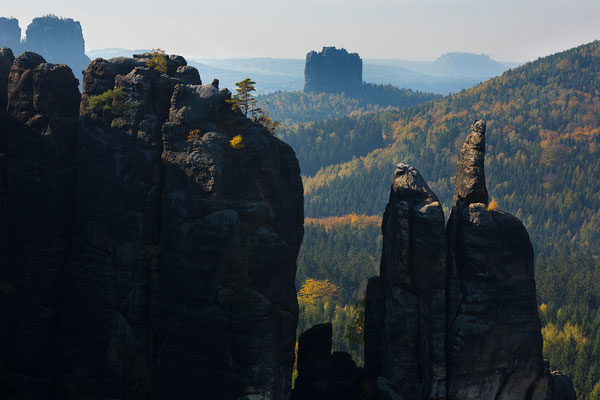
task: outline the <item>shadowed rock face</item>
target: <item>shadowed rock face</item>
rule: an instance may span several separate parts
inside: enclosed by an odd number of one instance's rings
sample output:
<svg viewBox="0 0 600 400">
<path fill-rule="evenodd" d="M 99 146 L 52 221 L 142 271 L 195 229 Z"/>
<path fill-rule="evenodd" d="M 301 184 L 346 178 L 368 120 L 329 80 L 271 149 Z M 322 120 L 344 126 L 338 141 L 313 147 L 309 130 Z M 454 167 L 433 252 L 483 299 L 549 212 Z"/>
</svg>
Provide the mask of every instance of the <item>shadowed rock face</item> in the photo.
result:
<svg viewBox="0 0 600 400">
<path fill-rule="evenodd" d="M 444 284 L 446 259 L 446 242 L 443 211 L 437 198 L 427 185 L 417 170 L 408 165 L 399 163 L 395 172 L 389 201 L 384 214 L 382 228 L 384 240 L 380 272 L 380 277 L 370 281 L 367 289 L 365 331 L 365 362 L 367 373 L 374 377 L 381 376 L 399 388 L 406 399 L 433 399 L 445 397 L 445 293 Z"/>
<path fill-rule="evenodd" d="M 535 293 L 533 249 L 526 229 L 516 217 L 504 212 L 487 210 L 488 197 L 483 169 L 485 150 L 485 122 L 476 121 L 461 150 L 456 175 L 454 201 L 447 228 L 449 244 L 447 295 L 448 300 L 447 335 L 448 399 L 526 399 L 531 388 L 546 374 L 542 354 L 542 340 Z M 548 393 L 537 398 L 550 398 Z"/>
<path fill-rule="evenodd" d="M 301 334 L 298 341 L 297 376 L 291 398 L 293 400 L 357 400 L 365 398 L 364 388 L 367 387 L 362 368 L 357 368 L 356 364 L 348 353 L 343 352 L 331 351 L 332 341 L 332 323 L 317 324 Z"/>
<path fill-rule="evenodd" d="M 305 66 L 305 80 L 304 91 L 311 92 L 322 92 L 337 93 L 353 91 L 360 88 L 362 84 L 362 61 L 357 53 L 349 53 L 344 49 L 337 49 L 334 47 L 323 47 L 322 52 L 318 52 L 312 51 L 307 54 Z"/>
<path fill-rule="evenodd" d="M 75 193 L 76 167 L 75 154 L 80 94 L 77 88 L 77 82 L 68 66 L 49 64 L 39 55 L 26 52 L 14 61 L 8 77 L 8 113 L 0 132 L 0 158 L 4 161 L 0 167 L 0 220 L 2 232 L 0 236 L 0 281 L 10 289 L 0 308 L 1 352 L 5 367 L 0 382 L 5 393 L 15 392 L 28 395 L 32 398 L 42 398 L 54 383 L 61 287 L 63 271 L 69 252 Z"/>
<path fill-rule="evenodd" d="M 488 204 L 488 195 L 485 180 L 484 166 L 485 148 L 485 135 L 486 125 L 484 121 L 476 120 L 472 125 L 472 131 L 468 136 L 460 152 L 455 180 L 455 189 L 453 199 L 453 207 L 459 204 L 463 206 L 466 204 L 477 203 Z"/>
<path fill-rule="evenodd" d="M 169 398 L 186 399 L 289 398 L 298 308 L 294 283 L 297 256 L 303 233 L 303 192 L 298 163 L 292 149 L 262 127 L 231 111 L 228 91 L 215 85 L 201 85 L 200 76 L 180 57 L 170 56 L 166 75 L 146 68 L 147 55 L 95 61 L 84 71 L 83 96 L 78 95 L 77 83 L 68 67 L 45 63 L 43 57 L 27 52 L 13 63 L 7 82 L 8 115 L 0 118 L 0 221 L 3 225 L 0 234 L 0 282 L 11 292 L 0 306 L 0 356 L 4 361 L 0 377 L 0 387 L 15 398 L 105 398 L 124 399 Z M 100 115 L 88 107 L 90 97 L 118 87 L 125 93 L 127 107 Z M 243 147 L 233 149 L 229 140 L 241 134 Z M 4 51 L 0 56 L 0 74 L 6 57 Z M 191 130 L 199 130 L 195 138 L 187 139 Z"/>
</svg>

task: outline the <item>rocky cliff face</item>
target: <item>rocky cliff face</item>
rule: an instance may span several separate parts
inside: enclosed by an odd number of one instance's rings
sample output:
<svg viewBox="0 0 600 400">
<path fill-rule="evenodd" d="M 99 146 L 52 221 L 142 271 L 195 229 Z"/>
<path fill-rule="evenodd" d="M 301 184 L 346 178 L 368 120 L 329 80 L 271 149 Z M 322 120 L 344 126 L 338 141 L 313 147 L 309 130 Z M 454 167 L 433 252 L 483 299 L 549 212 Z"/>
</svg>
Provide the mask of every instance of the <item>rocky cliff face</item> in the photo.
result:
<svg viewBox="0 0 600 400">
<path fill-rule="evenodd" d="M 68 65 L 81 83 L 82 79 L 82 72 L 91 61 L 85 54 L 85 43 L 80 23 L 69 18 L 61 18 L 51 15 L 34 19 L 26 30 L 26 40 L 21 43 L 21 30 L 17 19 L 0 18 L 0 47 L 5 46 L 11 48 L 16 56 L 25 51 L 29 51 L 37 53 L 51 63 L 59 63 Z"/>
<path fill-rule="evenodd" d="M 0 385 L 9 396 L 35 398 L 129 398 L 285 399 L 289 396 L 297 312 L 294 283 L 296 258 L 302 239 L 303 210 L 301 174 L 293 150 L 262 127 L 231 111 L 227 89 L 219 89 L 217 81 L 203 86 L 197 73 L 182 57 L 170 56 L 166 75 L 146 68 L 147 55 L 94 61 L 84 72 L 82 97 L 69 67 L 46 63 L 41 56 L 27 52 L 15 60 L 6 79 L 0 73 L 0 99 L 7 99 L 7 115 L 1 117 L 0 148 L 0 280 L 5 294 L 0 304 L 1 356 Z M 116 88 L 123 91 L 125 103 L 106 113 L 88 107 L 90 97 Z M 0 50 L 0 70 L 12 60 L 8 50 Z M 239 134 L 243 145 L 234 148 L 229 142 Z"/>
<path fill-rule="evenodd" d="M 312 51 L 307 54 L 305 66 L 305 81 L 304 90 L 308 92 L 327 92 L 331 93 L 352 92 L 358 90 L 362 84 L 362 61 L 357 53 L 349 53 L 344 49 L 337 49 L 334 47 L 323 47 L 322 52 L 318 52 Z"/>
<path fill-rule="evenodd" d="M 446 271 L 446 242 L 443 211 L 437 198 L 416 170 L 405 164 L 398 164 L 395 174 L 389 201 L 384 214 L 382 229 L 384 238 L 380 277 L 371 279 L 368 286 L 367 296 L 368 300 L 365 325 L 365 363 L 371 376 L 385 378 L 416 399 L 441 398 L 445 397 L 445 298 L 444 279 Z"/>
<path fill-rule="evenodd" d="M 461 150 L 458 163 L 453 204 L 448 226 L 449 246 L 448 273 L 448 330 L 447 334 L 448 358 L 448 394 L 451 399 L 526 399 L 530 389 L 545 372 L 542 354 L 542 340 L 536 303 L 534 273 L 534 253 L 526 229 L 516 217 L 498 210 L 488 210 L 488 195 L 485 184 L 484 165 L 485 143 L 485 123 L 477 121 Z"/>
</svg>

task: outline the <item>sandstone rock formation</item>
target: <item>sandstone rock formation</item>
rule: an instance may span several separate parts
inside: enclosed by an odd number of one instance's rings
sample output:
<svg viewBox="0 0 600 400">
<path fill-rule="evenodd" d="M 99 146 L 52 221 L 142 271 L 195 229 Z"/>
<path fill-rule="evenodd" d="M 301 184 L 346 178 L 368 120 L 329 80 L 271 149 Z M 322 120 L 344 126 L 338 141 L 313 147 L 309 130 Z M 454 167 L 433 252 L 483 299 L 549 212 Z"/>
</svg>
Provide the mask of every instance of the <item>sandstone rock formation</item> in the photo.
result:
<svg viewBox="0 0 600 400">
<path fill-rule="evenodd" d="M 379 278 L 371 279 L 367 288 L 365 331 L 365 363 L 369 374 L 373 377 L 381 376 L 401 388 L 402 393 L 411 394 L 406 398 L 421 399 L 445 398 L 445 304 L 446 242 L 443 210 L 438 200 L 416 169 L 402 163 L 397 165 L 389 201 L 384 214 L 382 228 L 384 240 Z"/>
<path fill-rule="evenodd" d="M 52 15 L 35 18 L 26 30 L 26 40 L 21 43 L 21 29 L 16 19 L 0 18 L 0 46 L 11 47 L 16 57 L 25 51 L 35 52 L 45 58 L 48 62 L 66 64 L 72 69 L 75 76 L 81 83 L 82 79 L 82 72 L 91 61 L 85 54 L 85 43 L 80 23 L 70 18 L 60 18 Z"/>
<path fill-rule="evenodd" d="M 446 229 L 440 204 L 416 170 L 404 164 L 398 164 L 382 226 L 384 241 L 379 277 L 371 278 L 368 283 L 365 312 L 365 372 L 377 399 L 441 399 L 462 400 L 489 399 L 524 400 L 575 399 L 571 379 L 557 372 L 550 372 L 542 356 L 542 340 L 536 302 L 532 246 L 525 228 L 517 218 L 499 210 L 489 209 L 484 169 L 486 127 L 484 121 L 475 121 L 459 155 L 452 209 Z"/>
<path fill-rule="evenodd" d="M 297 312 L 294 282 L 297 256 L 303 233 L 303 192 L 298 163 L 292 149 L 261 126 L 231 111 L 228 91 L 212 84 L 202 86 L 198 73 L 179 56 L 169 56 L 167 75 L 148 69 L 145 55 L 92 62 L 84 73 L 82 97 L 69 67 L 46 63 L 41 56 L 27 52 L 14 61 L 7 79 L 2 66 L 11 60 L 8 50 L 0 50 L 0 99 L 6 98 L 8 114 L 0 117 L 0 282 L 7 296 L 0 305 L 0 386 L 8 398 L 215 399 L 284 399 L 290 396 Z M 106 113 L 88 107 L 90 97 L 118 87 L 125 93 L 124 105 Z M 233 148 L 229 140 L 241 134 L 243 147 Z"/>
<path fill-rule="evenodd" d="M 56 346 L 61 294 L 62 276 L 69 251 L 75 192 L 76 166 L 75 154 L 80 96 L 75 78 L 68 66 L 49 64 L 39 55 L 25 52 L 14 61 L 8 79 L 8 101 L 7 114 L 0 135 L 0 151 L 3 162 L 0 168 L 0 218 L 2 229 L 0 251 L 0 281 L 9 288 L 0 307 L 1 352 L 4 366 L 0 385 L 5 393 L 21 397 L 41 398 L 47 395 L 53 384 L 57 357 Z"/>
<path fill-rule="evenodd" d="M 526 229 L 516 217 L 501 211 L 487 209 L 488 196 L 485 183 L 484 166 L 485 144 L 485 122 L 476 121 L 460 152 L 455 183 L 455 193 L 447 230 L 449 239 L 447 341 L 448 397 L 452 399 L 526 399 L 530 389 L 545 372 L 542 354 L 542 340 L 536 303 L 534 273 L 534 253 Z"/>
<path fill-rule="evenodd" d="M 322 52 L 318 52 L 312 51 L 307 54 L 305 66 L 305 80 L 304 91 L 311 92 L 327 92 L 331 93 L 352 92 L 360 89 L 362 82 L 362 61 L 357 53 L 349 53 L 344 49 L 337 49 L 334 47 L 323 47 Z"/>
</svg>

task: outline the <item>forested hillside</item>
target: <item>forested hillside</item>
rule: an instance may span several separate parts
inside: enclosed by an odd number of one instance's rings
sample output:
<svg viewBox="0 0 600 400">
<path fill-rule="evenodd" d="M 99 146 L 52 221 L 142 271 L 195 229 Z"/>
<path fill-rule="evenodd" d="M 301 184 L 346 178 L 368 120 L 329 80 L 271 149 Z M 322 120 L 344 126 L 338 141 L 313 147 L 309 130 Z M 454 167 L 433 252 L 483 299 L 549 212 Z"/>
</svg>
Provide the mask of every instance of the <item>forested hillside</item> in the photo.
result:
<svg viewBox="0 0 600 400">
<path fill-rule="evenodd" d="M 289 128 L 282 131 L 282 137 L 294 146 L 304 172 L 306 228 L 305 241 L 299 257 L 298 288 L 311 279 L 328 282 L 336 287 L 335 294 L 309 306 L 301 299 L 301 325 L 307 328 L 313 321 L 335 320 L 334 348 L 360 353 L 354 342 L 364 287 L 360 281 L 370 275 L 379 262 L 381 237 L 376 221 L 386 206 L 395 162 L 408 162 L 417 168 L 443 203 L 446 216 L 451 199 L 458 152 L 473 120 L 480 117 L 488 122 L 487 139 L 486 174 L 490 194 L 502 209 L 518 216 L 527 226 L 536 250 L 536 277 L 544 340 L 544 351 L 553 369 L 559 369 L 572 376 L 580 399 L 600 399 L 600 258 L 600 151 L 600 42 L 595 42 L 529 63 L 471 89 L 418 106 L 400 110 L 387 110 Z"/>
<path fill-rule="evenodd" d="M 302 173 L 309 176 L 314 174 L 324 166 L 352 160 L 353 158 L 367 155 L 372 151 L 391 143 L 387 138 L 390 138 L 393 132 L 393 125 L 399 116 L 397 109 L 389 109 L 381 112 L 364 114 L 332 120 L 321 121 L 284 127 L 277 131 L 280 138 L 292 146 L 295 150 L 300 160 Z"/>
<path fill-rule="evenodd" d="M 281 91 L 258 97 L 259 102 L 267 109 L 271 117 L 286 124 L 292 124 L 338 118 L 355 113 L 380 110 L 387 107 L 403 108 L 421 104 L 440 97 L 439 95 L 406 89 L 401 89 L 395 86 L 364 83 L 360 87 L 351 93 L 334 94 L 330 93 L 318 93 L 298 91 L 292 92 Z"/>
<path fill-rule="evenodd" d="M 324 132 L 318 136 L 321 140 L 305 137 L 306 141 L 314 140 L 314 145 L 295 148 L 304 171 L 314 171 L 314 154 L 335 153 L 340 146 L 366 130 L 370 142 L 391 142 L 389 146 L 371 151 L 368 155 L 339 164 L 327 166 L 314 175 L 305 179 L 306 215 L 312 217 L 343 215 L 354 212 L 369 215 L 381 213 L 384 208 L 394 164 L 401 161 L 415 165 L 445 205 L 449 204 L 458 151 L 473 119 L 482 117 L 488 124 L 486 169 L 488 188 L 503 209 L 516 215 L 524 221 L 535 243 L 565 241 L 600 248 L 600 181 L 592 178 L 600 176 L 599 140 L 600 134 L 600 41 L 571 50 L 544 58 L 505 73 L 472 89 L 419 106 L 399 111 L 397 119 L 388 118 L 383 121 L 379 113 L 355 117 L 327 123 L 330 134 Z M 381 130 L 382 139 L 370 137 Z M 285 138 L 291 143 L 300 138 Z"/>
</svg>

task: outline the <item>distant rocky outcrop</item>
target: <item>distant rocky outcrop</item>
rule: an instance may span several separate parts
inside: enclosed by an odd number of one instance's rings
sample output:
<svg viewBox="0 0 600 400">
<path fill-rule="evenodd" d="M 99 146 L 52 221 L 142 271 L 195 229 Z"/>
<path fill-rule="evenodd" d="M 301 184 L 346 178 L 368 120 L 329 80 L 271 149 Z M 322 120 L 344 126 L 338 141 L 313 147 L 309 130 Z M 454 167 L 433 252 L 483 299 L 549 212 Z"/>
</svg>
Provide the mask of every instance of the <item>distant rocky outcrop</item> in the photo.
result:
<svg viewBox="0 0 600 400">
<path fill-rule="evenodd" d="M 323 47 L 322 52 L 318 52 L 312 51 L 307 54 L 305 66 L 305 78 L 304 91 L 311 92 L 325 92 L 332 93 L 353 92 L 359 90 L 362 84 L 362 60 L 357 53 L 349 53 L 344 49 L 337 49 L 334 47 Z"/>
<path fill-rule="evenodd" d="M 0 17 L 0 47 L 4 46 L 10 48 L 14 50 L 20 54 L 21 46 L 21 29 L 19 23 L 17 19 L 13 18 Z"/>
<path fill-rule="evenodd" d="M 0 18 L 0 47 L 5 46 L 11 48 L 17 57 L 24 51 L 35 52 L 43 57 L 47 62 L 68 65 L 72 69 L 75 76 L 81 83 L 82 79 L 82 72 L 92 60 L 85 54 L 85 43 L 80 23 L 70 18 L 62 18 L 52 15 L 35 18 L 26 30 L 26 39 L 21 42 L 21 30 L 17 19 Z"/>
<path fill-rule="evenodd" d="M 84 398 L 113 399 L 289 399 L 298 308 L 294 284 L 296 259 L 303 235 L 303 188 L 294 151 L 259 125 L 230 110 L 228 89 L 218 89 L 218 82 L 202 86 L 198 73 L 180 56 L 169 56 L 167 74 L 161 74 L 146 67 L 148 55 L 95 61 L 84 71 L 83 96 L 78 93 L 77 82 L 68 66 L 47 63 L 43 56 L 27 52 L 15 59 L 7 48 L 0 50 L 0 100 L 5 101 L 7 114 L 0 114 L 0 324 L 0 386 L 3 398 L 58 399 Z M 99 111 L 88 106 L 91 97 L 118 88 L 126 95 L 119 108 Z M 241 134 L 242 145 L 234 148 L 229 141 Z"/>
</svg>

